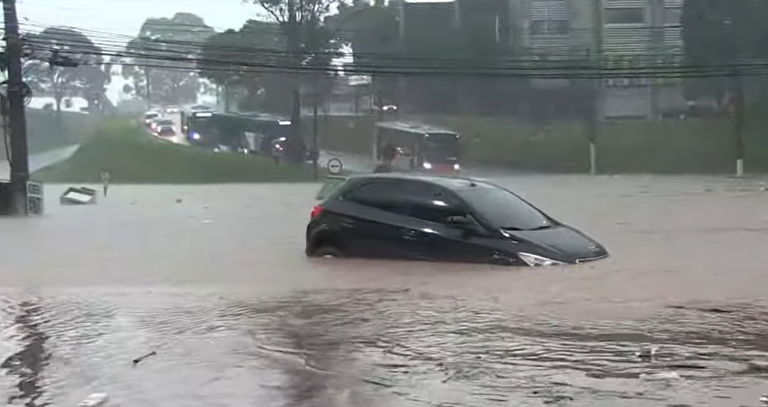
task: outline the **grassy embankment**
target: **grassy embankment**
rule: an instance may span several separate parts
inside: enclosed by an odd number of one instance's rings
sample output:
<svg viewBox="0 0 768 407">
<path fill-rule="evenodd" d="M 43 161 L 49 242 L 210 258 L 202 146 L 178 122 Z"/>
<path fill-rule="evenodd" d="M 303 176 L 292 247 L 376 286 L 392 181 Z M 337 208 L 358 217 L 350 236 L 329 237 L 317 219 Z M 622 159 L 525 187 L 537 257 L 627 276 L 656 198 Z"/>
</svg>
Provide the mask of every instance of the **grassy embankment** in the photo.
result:
<svg viewBox="0 0 768 407">
<path fill-rule="evenodd" d="M 601 123 L 597 137 L 598 169 L 600 173 L 730 173 L 734 171 L 735 146 L 733 121 L 725 119 L 674 121 L 627 121 Z M 586 125 L 576 122 L 563 122 L 541 125 L 495 118 L 461 117 L 430 117 L 420 120 L 455 130 L 462 134 L 463 160 L 469 164 L 533 171 L 570 173 L 587 172 L 589 168 L 589 148 Z M 370 155 L 374 120 L 368 117 L 323 117 L 320 121 L 319 141 L 322 147 L 331 150 Z M 749 172 L 768 172 L 768 140 L 761 120 L 748 121 L 745 144 L 747 153 L 746 165 Z"/>
<path fill-rule="evenodd" d="M 104 168 L 112 172 L 112 183 L 155 184 L 238 183 L 273 182 L 297 182 L 312 181 L 313 172 L 310 165 L 277 165 L 270 159 L 264 157 L 217 153 L 175 144 L 149 136 L 144 129 L 125 120 L 110 120 L 99 126 L 93 136 L 87 139 L 70 159 L 36 172 L 33 177 L 44 182 L 99 183 L 99 174 Z"/>
</svg>

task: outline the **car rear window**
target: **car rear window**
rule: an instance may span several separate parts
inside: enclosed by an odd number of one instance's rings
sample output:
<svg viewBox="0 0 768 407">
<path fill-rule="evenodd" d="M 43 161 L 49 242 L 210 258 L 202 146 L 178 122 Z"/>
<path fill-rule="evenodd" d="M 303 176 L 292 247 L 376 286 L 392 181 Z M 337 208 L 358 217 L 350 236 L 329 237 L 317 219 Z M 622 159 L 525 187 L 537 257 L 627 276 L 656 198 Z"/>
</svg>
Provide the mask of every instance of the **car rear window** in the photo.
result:
<svg viewBox="0 0 768 407">
<path fill-rule="evenodd" d="M 364 204 L 372 204 L 376 203 L 389 202 L 404 195 L 406 191 L 402 183 L 387 181 L 377 181 L 359 186 L 344 194 L 344 198 L 356 202 Z"/>
<path fill-rule="evenodd" d="M 145 115 L 146 120 L 147 119 L 151 119 L 159 117 L 159 114 L 155 113 L 149 113 Z"/>
<path fill-rule="evenodd" d="M 160 125 L 173 125 L 174 123 L 173 121 L 169 120 L 163 120 L 156 122 Z"/>
<path fill-rule="evenodd" d="M 514 194 L 504 189 L 491 185 L 478 183 L 473 186 L 463 189 L 458 193 L 477 213 L 481 217 L 493 227 L 514 230 L 532 230 L 552 226 L 550 220 L 543 213 Z"/>
</svg>

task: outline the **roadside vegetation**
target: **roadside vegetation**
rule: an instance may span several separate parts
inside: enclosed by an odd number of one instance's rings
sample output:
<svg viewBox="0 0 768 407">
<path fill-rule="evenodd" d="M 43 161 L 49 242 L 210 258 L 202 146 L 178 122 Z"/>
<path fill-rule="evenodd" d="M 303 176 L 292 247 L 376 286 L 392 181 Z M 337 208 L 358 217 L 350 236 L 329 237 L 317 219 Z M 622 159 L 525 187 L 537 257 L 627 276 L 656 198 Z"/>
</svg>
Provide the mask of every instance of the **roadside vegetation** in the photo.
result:
<svg viewBox="0 0 768 407">
<path fill-rule="evenodd" d="M 736 143 L 733 120 L 725 118 L 678 120 L 630 120 L 600 123 L 596 142 L 598 170 L 602 173 L 731 173 L 734 169 Z M 442 126 L 461 133 L 462 159 L 468 164 L 528 171 L 567 173 L 583 173 L 589 171 L 589 152 L 588 129 L 585 123 L 561 120 L 546 124 L 540 124 L 510 119 L 464 116 L 425 116 L 421 117 L 394 117 L 387 120 L 414 120 Z M 365 155 L 371 155 L 375 119 L 370 117 L 326 116 L 319 120 L 319 141 L 322 149 Z M 746 164 L 751 172 L 768 172 L 768 142 L 760 125 L 764 122 L 755 117 L 745 131 Z M 309 135 L 312 130 L 308 124 L 303 133 Z"/>
<path fill-rule="evenodd" d="M 314 179 L 311 165 L 277 165 L 269 158 L 256 156 L 213 152 L 175 144 L 149 136 L 143 128 L 126 120 L 115 119 L 102 124 L 92 137 L 85 141 L 70 159 L 43 169 L 33 174 L 33 178 L 45 182 L 58 183 L 99 183 L 101 170 L 111 171 L 113 183 L 152 184 L 238 183 L 284 182 L 306 182 Z"/>
</svg>

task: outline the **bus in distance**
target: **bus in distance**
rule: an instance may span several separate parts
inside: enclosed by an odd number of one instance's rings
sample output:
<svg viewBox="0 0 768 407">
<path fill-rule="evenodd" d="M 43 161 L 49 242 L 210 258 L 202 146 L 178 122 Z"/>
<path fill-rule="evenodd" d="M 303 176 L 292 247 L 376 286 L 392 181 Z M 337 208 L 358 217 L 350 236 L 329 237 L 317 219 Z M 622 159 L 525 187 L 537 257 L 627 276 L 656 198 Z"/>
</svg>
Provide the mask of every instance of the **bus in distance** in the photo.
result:
<svg viewBox="0 0 768 407">
<path fill-rule="evenodd" d="M 444 173 L 457 173 L 460 169 L 459 144 L 460 134 L 449 130 L 422 124 L 406 122 L 378 122 L 376 126 L 373 147 L 373 159 L 379 161 L 386 161 L 382 153 L 393 148 L 397 152 L 391 163 L 392 170 L 414 171 Z"/>
</svg>

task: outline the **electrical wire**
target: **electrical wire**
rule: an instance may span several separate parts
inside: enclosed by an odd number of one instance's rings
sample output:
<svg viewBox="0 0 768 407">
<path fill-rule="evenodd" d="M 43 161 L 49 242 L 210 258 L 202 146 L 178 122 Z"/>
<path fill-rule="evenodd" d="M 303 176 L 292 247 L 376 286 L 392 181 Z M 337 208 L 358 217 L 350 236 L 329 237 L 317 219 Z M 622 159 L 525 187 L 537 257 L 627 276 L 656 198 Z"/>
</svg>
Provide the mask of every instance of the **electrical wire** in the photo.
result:
<svg viewBox="0 0 768 407">
<path fill-rule="evenodd" d="M 124 36 L 118 39 L 109 34 L 91 34 L 89 38 L 98 45 L 108 49 L 123 48 L 126 42 L 134 41 L 134 44 L 151 48 L 151 44 L 156 47 L 171 47 L 192 52 L 196 52 L 205 45 L 205 41 L 175 40 L 162 40 L 142 41 L 134 37 Z M 371 60 L 386 60 L 389 64 L 393 61 L 421 62 L 450 63 L 458 62 L 469 63 L 477 59 L 477 55 L 449 56 L 438 53 L 373 53 L 355 52 L 353 56 L 360 59 Z M 502 63 L 507 62 L 536 60 L 540 63 L 548 63 L 548 60 L 556 61 L 562 59 L 585 59 L 587 53 L 582 51 L 578 53 L 548 53 L 548 58 L 541 58 L 541 54 L 529 54 L 521 56 L 491 56 L 494 60 Z M 290 54 L 284 50 L 244 45 L 230 45 L 216 44 L 218 51 L 232 55 L 250 55 L 254 53 L 269 55 L 284 56 Z M 633 52 L 602 58 L 603 59 L 622 59 L 633 60 L 631 64 L 636 65 L 638 61 L 665 59 L 681 59 L 684 55 L 681 51 L 668 52 L 644 53 Z M 317 56 L 337 58 L 344 55 L 337 51 L 322 51 L 311 53 Z"/>
<path fill-rule="evenodd" d="M 768 71 L 768 61 L 700 66 L 690 65 L 642 66 L 627 68 L 605 67 L 596 67 L 590 64 L 576 65 L 572 64 L 544 66 L 537 64 L 499 67 L 475 65 L 471 66 L 424 67 L 390 66 L 355 64 L 345 67 L 344 73 L 398 75 L 464 75 L 529 77 L 538 78 L 579 79 L 612 77 L 617 78 L 631 78 L 660 77 L 681 78 L 692 77 L 696 78 L 733 75 L 748 76 L 765 75 Z M 82 55 L 111 56 L 124 60 L 110 61 L 114 65 L 178 69 L 200 70 L 200 64 L 206 64 L 204 69 L 213 72 L 247 72 L 262 73 L 266 71 L 272 73 L 281 71 L 297 73 L 308 72 L 333 72 L 331 68 L 320 66 L 298 66 L 287 61 L 261 60 L 234 60 L 224 61 L 195 57 L 183 52 L 156 49 L 152 52 L 99 52 L 82 50 Z M 39 44 L 37 49 L 52 52 L 55 48 L 48 48 L 43 44 Z M 184 66 L 166 64 L 162 62 L 189 64 Z M 140 62 L 127 60 L 140 60 Z"/>
<path fill-rule="evenodd" d="M 345 74 L 410 75 L 461 75 L 588 79 L 607 77 L 626 78 L 664 77 L 675 78 L 699 78 L 733 76 L 758 76 L 768 74 L 768 62 L 762 59 L 752 60 L 743 59 L 736 63 L 703 65 L 684 64 L 680 53 L 632 54 L 624 56 L 623 64 L 596 58 L 566 58 L 538 59 L 533 55 L 499 58 L 490 58 L 486 61 L 478 61 L 471 57 L 419 56 L 389 53 L 354 53 L 353 57 L 361 61 L 343 66 Z M 289 73 L 316 72 L 335 73 L 337 69 L 325 66 L 298 65 L 293 61 L 323 58 L 338 58 L 341 54 L 337 52 L 313 52 L 291 53 L 284 50 L 246 46 L 216 46 L 217 59 L 206 57 L 202 41 L 162 40 L 143 41 L 127 36 L 91 30 L 83 30 L 95 33 L 89 37 L 83 33 L 58 41 L 70 48 L 72 53 L 113 58 L 108 62 L 114 65 L 216 72 L 271 73 L 282 71 Z M 26 41 L 38 51 L 54 51 L 46 42 L 30 34 Z M 133 44 L 125 48 L 124 41 L 130 38 Z M 94 47 L 101 48 L 100 52 L 85 49 Z M 170 66 L 173 62 L 183 66 Z M 655 63 L 650 63 L 652 57 Z"/>
</svg>

